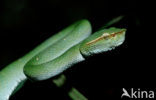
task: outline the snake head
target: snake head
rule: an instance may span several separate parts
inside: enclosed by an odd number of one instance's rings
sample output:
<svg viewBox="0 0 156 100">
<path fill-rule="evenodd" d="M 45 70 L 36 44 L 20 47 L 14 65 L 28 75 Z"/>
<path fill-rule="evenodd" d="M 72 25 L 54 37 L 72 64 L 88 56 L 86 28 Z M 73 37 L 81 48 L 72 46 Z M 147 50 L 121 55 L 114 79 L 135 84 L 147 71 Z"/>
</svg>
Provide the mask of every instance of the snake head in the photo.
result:
<svg viewBox="0 0 156 100">
<path fill-rule="evenodd" d="M 80 47 L 80 51 L 83 56 L 89 56 L 95 54 L 101 53 L 112 49 L 120 45 L 124 42 L 125 38 L 125 35 L 126 29 L 121 29 L 112 27 L 112 28 L 107 29 L 103 29 L 94 33 L 94 34 L 89 37 L 83 41 Z"/>
</svg>

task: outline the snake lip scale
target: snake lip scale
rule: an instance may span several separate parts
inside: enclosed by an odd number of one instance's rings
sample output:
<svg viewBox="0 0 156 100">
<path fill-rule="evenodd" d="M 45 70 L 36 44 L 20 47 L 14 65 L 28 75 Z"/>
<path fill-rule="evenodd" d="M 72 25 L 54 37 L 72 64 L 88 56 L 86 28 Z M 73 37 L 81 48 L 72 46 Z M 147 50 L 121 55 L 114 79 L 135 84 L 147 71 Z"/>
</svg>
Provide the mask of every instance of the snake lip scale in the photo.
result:
<svg viewBox="0 0 156 100">
<path fill-rule="evenodd" d="M 98 41 L 100 41 L 100 40 L 109 38 L 114 37 L 118 34 L 121 34 L 125 32 L 127 30 L 121 30 L 123 31 L 115 32 L 110 34 L 106 33 L 102 33 L 104 34 L 100 37 L 98 37 L 98 38 L 87 43 L 85 44 L 89 45 Z"/>
</svg>

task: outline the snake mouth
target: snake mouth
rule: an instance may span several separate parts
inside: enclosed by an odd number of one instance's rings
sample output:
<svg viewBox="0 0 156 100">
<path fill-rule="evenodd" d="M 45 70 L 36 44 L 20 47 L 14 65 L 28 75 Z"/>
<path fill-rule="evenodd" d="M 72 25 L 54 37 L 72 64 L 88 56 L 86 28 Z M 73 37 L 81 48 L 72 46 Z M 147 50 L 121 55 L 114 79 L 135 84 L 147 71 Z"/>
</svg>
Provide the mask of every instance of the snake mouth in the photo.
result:
<svg viewBox="0 0 156 100">
<path fill-rule="evenodd" d="M 112 28 L 108 28 L 110 29 L 104 29 L 99 31 L 95 33 L 83 42 L 81 46 L 80 45 L 80 50 L 83 56 L 89 56 L 95 54 L 102 53 L 100 52 L 105 52 L 109 50 L 111 50 L 120 45 L 124 42 L 125 38 L 125 35 L 126 29 Z"/>
</svg>

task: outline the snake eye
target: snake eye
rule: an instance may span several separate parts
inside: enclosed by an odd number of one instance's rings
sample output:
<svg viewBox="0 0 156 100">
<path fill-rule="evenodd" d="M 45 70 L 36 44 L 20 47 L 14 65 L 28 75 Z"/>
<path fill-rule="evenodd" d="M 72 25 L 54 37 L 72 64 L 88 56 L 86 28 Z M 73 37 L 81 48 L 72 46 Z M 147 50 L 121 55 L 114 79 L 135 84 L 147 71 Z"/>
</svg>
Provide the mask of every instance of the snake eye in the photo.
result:
<svg viewBox="0 0 156 100">
<path fill-rule="evenodd" d="M 107 51 L 112 49 L 120 45 L 124 42 L 125 36 L 125 32 L 126 30 L 124 29 L 114 28 L 111 28 L 107 29 L 101 30 L 95 33 L 83 42 L 80 48 L 80 50 L 83 56 L 88 56 L 99 53 Z"/>
</svg>

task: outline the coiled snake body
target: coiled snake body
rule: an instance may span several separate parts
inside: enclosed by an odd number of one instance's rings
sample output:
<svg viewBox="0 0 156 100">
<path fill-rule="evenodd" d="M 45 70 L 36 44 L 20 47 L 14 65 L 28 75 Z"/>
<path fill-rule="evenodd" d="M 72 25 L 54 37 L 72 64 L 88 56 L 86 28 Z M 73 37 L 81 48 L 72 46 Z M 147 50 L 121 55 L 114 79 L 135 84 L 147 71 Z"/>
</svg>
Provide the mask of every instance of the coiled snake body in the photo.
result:
<svg viewBox="0 0 156 100">
<path fill-rule="evenodd" d="M 101 30 L 96 32 L 92 35 L 90 35 L 91 33 L 91 27 L 90 23 L 86 20 L 82 20 L 75 23 L 61 31 L 55 35 L 51 37 L 23 57 L 17 60 L 6 67 L 2 70 L 0 72 L 0 100 L 8 100 L 11 94 L 15 91 L 16 91 L 18 85 L 28 79 L 27 78 L 27 77 L 35 80 L 45 80 L 55 76 L 66 70 L 68 68 L 74 64 L 83 61 L 87 57 L 91 55 L 107 51 L 112 49 L 113 48 L 122 44 L 125 38 L 125 29 L 114 28 L 104 29 Z"/>
</svg>

